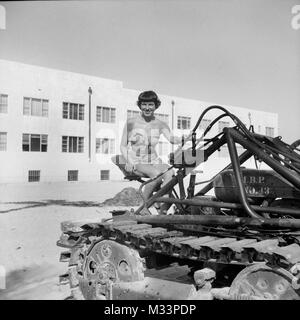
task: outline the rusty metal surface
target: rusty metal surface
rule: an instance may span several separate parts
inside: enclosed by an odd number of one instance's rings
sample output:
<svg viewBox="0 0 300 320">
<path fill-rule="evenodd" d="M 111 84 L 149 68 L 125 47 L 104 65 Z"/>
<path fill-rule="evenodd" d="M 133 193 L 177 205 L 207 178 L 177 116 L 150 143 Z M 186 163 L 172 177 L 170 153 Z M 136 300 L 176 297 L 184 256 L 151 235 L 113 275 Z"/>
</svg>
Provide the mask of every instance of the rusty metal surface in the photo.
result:
<svg viewBox="0 0 300 320">
<path fill-rule="evenodd" d="M 153 227 L 149 224 L 140 224 L 135 221 L 124 221 L 113 223 L 103 223 L 100 227 L 97 223 L 98 230 L 101 230 L 100 236 L 110 239 L 114 236 L 118 236 L 115 239 L 121 244 L 129 245 L 138 249 L 147 249 L 147 252 L 158 253 L 177 259 L 188 259 L 193 262 L 198 261 L 214 263 L 237 264 L 243 266 L 259 265 L 265 261 L 276 268 L 283 267 L 287 270 L 288 284 L 284 283 L 291 291 L 290 287 L 296 290 L 299 280 L 289 272 L 290 268 L 300 262 L 300 244 L 294 243 L 289 245 L 283 239 L 275 238 L 260 240 L 253 238 L 245 238 L 239 239 L 205 235 L 201 236 L 196 236 L 176 230 L 171 231 L 165 228 L 159 227 Z M 74 265 L 70 267 L 69 274 L 61 276 L 61 281 L 66 283 L 71 281 L 74 288 L 78 286 L 78 267 L 80 242 L 84 238 L 78 237 L 73 237 L 76 233 L 64 234 L 61 238 L 65 244 L 76 243 L 71 256 Z M 235 296 L 229 295 L 227 299 L 269 299 L 262 295 L 255 293 L 250 296 L 241 289 Z M 137 295 L 146 298 L 153 299 L 152 292 L 142 289 L 141 282 L 131 291 L 130 297 Z M 81 281 L 81 290 L 86 291 L 86 297 L 92 298 L 95 294 L 97 287 L 96 283 L 90 288 L 87 281 Z M 275 272 L 272 278 L 279 287 L 283 284 L 281 282 L 282 272 L 279 274 Z M 122 294 L 121 289 L 123 285 L 116 282 L 115 288 L 115 294 L 120 297 Z M 61 255 L 61 261 L 68 261 L 70 258 L 70 252 L 64 251 Z M 174 299 L 168 293 L 161 291 L 161 299 Z M 204 287 L 211 287 L 211 280 L 204 283 Z M 102 239 L 98 236 L 94 237 L 92 231 L 89 239 Z M 104 274 L 108 272 L 104 263 L 102 267 Z M 277 298 L 276 293 L 272 292 L 268 295 Z M 174 288 L 177 286 L 178 280 L 174 281 Z M 132 282 L 129 282 L 123 286 L 129 285 Z M 263 269 L 261 274 L 265 276 Z M 196 293 L 200 296 L 203 293 Z"/>
<path fill-rule="evenodd" d="M 220 250 L 222 245 L 236 241 L 234 238 L 223 238 L 212 241 L 203 244 L 200 249 L 199 254 L 200 259 L 204 260 L 209 259 L 216 259 L 218 258 L 218 254 Z"/>
<path fill-rule="evenodd" d="M 177 282 L 154 278 L 147 277 L 142 281 L 137 281 L 128 283 L 122 282 L 116 283 L 112 285 L 112 299 L 115 300 L 174 300 L 189 299 L 193 298 L 196 294 L 196 290 L 195 286 L 189 284 L 185 284 Z"/>
<path fill-rule="evenodd" d="M 271 264 L 275 264 L 288 267 L 300 262 L 300 247 L 299 245 L 294 243 L 294 244 L 289 245 L 284 247 L 278 247 L 273 250 L 273 252 L 270 252 L 266 253 L 266 260 L 270 262 Z"/>
<path fill-rule="evenodd" d="M 209 242 L 214 241 L 219 238 L 209 236 L 205 236 L 203 237 L 202 237 L 190 240 L 182 241 L 181 244 L 181 253 L 180 253 L 182 257 L 194 257 L 192 258 L 198 257 L 201 246 L 202 245 Z"/>
<path fill-rule="evenodd" d="M 197 238 L 192 236 L 189 236 L 185 237 L 176 237 L 164 239 L 161 241 L 162 247 L 162 251 L 169 254 L 173 255 L 174 254 L 179 255 L 181 244 L 181 242 L 186 240 L 197 239 Z"/>
<path fill-rule="evenodd" d="M 257 242 L 253 244 L 251 244 L 245 245 L 241 253 L 242 262 L 243 261 L 247 261 L 251 262 L 256 261 L 264 261 L 264 255 L 269 252 L 273 250 L 278 245 L 279 241 L 277 238 L 275 239 L 270 239 Z"/>
<path fill-rule="evenodd" d="M 161 236 L 165 234 L 166 234 L 167 230 L 164 228 L 157 227 L 159 228 L 154 228 L 143 231 L 145 230 L 143 230 L 139 232 L 132 232 L 129 239 L 132 243 L 133 244 L 142 248 L 146 248 L 146 236 L 150 237 L 153 236 Z"/>
<path fill-rule="evenodd" d="M 258 263 L 245 268 L 237 276 L 232 283 L 229 294 L 233 299 L 237 299 L 238 296 L 244 295 L 247 297 L 254 297 L 260 300 L 300 300 L 299 292 L 292 287 L 292 274 L 281 268 L 272 268 L 262 263 Z"/>
<path fill-rule="evenodd" d="M 153 250 L 157 252 L 161 252 L 162 250 L 162 244 L 161 240 L 167 238 L 178 237 L 183 236 L 183 233 L 179 231 L 175 230 L 173 231 L 168 231 L 162 234 L 156 234 L 151 236 L 149 235 L 145 235 L 146 248 L 150 250 Z"/>
<path fill-rule="evenodd" d="M 233 261 L 241 261 L 241 252 L 243 249 L 245 245 L 256 243 L 258 241 L 255 239 L 244 239 L 235 242 L 222 245 L 220 249 L 220 253 L 219 258 L 220 262 L 229 263 Z"/>
<path fill-rule="evenodd" d="M 110 237 L 114 237 L 115 236 L 119 241 L 123 242 L 128 240 L 128 237 L 129 233 L 135 230 L 141 230 L 151 228 L 151 225 L 147 224 L 132 224 L 134 225 L 118 226 L 114 226 L 110 233 L 109 234 Z"/>
</svg>

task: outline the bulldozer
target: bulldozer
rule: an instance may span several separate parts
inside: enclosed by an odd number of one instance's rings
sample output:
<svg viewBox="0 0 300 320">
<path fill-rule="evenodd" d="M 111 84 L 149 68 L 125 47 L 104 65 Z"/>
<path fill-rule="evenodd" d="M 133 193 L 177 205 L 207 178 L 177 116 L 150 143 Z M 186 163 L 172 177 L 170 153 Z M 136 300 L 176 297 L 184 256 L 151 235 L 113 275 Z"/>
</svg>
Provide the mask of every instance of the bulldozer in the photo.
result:
<svg viewBox="0 0 300 320">
<path fill-rule="evenodd" d="M 143 199 L 142 205 L 134 210 L 113 210 L 111 218 L 98 221 L 65 221 L 61 223 L 62 234 L 56 244 L 64 249 L 59 260 L 68 264 L 67 272 L 60 276 L 60 283 L 70 285 L 71 299 L 113 300 L 299 300 L 300 293 L 300 139 L 291 144 L 284 142 L 281 136 L 271 137 L 254 132 L 253 126 L 247 127 L 239 118 L 221 106 L 214 105 L 204 109 L 186 142 L 183 138 L 182 145 L 169 156 L 170 167 L 175 173 L 168 183 L 155 191 L 149 199 Z M 227 145 L 230 158 L 229 164 L 207 181 L 198 181 L 199 165 L 209 162 L 213 154 Z M 233 126 L 225 128 L 218 134 L 211 137 L 212 128 L 221 119 L 226 117 L 232 120 Z M 156 203 L 169 203 L 173 209 L 173 213 L 165 215 L 154 214 L 151 210 Z M 139 191 L 142 195 L 143 187 L 153 179 L 128 173 L 119 165 L 126 179 L 141 181 Z M 217 110 L 221 113 L 203 130 L 198 130 L 202 120 L 210 110 Z M 255 164 L 255 169 L 245 166 L 249 159 Z"/>
</svg>

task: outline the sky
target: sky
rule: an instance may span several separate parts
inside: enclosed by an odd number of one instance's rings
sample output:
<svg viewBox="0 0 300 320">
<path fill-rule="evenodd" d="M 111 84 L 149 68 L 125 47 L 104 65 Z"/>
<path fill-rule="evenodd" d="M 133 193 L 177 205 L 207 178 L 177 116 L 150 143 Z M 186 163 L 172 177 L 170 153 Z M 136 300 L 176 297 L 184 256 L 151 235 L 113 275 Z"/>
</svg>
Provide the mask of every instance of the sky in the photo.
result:
<svg viewBox="0 0 300 320">
<path fill-rule="evenodd" d="M 6 28 L 0 31 L 0 59 L 4 59 L 52 68 L 81 73 L 122 81 L 125 88 L 140 90 L 155 90 L 161 94 L 181 97 L 228 105 L 278 113 L 279 117 L 279 134 L 283 136 L 283 140 L 290 143 L 300 138 L 300 28 L 293 27 L 292 21 L 300 22 L 292 8 L 300 4 L 300 0 L 175 0 L 171 1 L 159 0 L 144 0 L 101 1 L 0 1 L 6 12 Z"/>
</svg>

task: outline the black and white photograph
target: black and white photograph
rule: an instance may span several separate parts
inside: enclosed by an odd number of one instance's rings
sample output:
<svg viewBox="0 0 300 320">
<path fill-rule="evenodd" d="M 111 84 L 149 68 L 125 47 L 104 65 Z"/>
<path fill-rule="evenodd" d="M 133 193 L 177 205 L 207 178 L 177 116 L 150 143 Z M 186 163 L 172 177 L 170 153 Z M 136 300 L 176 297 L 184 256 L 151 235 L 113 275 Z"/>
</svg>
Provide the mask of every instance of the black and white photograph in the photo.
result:
<svg viewBox="0 0 300 320">
<path fill-rule="evenodd" d="M 131 317 L 151 315 L 192 315 L 200 312 L 202 300 L 300 300 L 300 0 L 88 0 L 64 1 L 0 1 L 0 300 L 102 300 L 102 316 L 125 315 Z M 130 305 L 115 302 L 124 300 L 143 301 L 143 305 Z M 145 304 L 154 299 L 160 303 Z"/>
</svg>

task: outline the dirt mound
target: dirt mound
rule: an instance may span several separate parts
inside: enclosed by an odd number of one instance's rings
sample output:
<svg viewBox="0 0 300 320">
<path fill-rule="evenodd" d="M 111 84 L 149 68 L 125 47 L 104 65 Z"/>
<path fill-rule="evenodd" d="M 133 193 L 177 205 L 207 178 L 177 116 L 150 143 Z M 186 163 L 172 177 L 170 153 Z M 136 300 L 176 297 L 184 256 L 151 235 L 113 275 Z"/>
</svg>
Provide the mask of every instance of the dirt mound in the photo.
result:
<svg viewBox="0 0 300 320">
<path fill-rule="evenodd" d="M 106 200 L 100 205 L 109 206 L 138 206 L 142 204 L 143 202 L 138 190 L 132 187 L 129 187 L 124 189 L 118 193 L 112 198 Z"/>
</svg>

